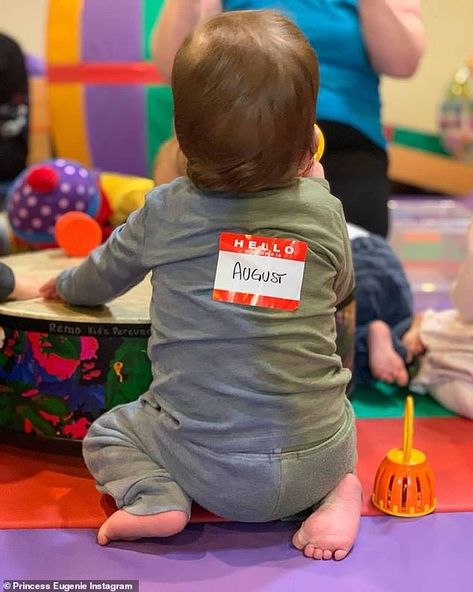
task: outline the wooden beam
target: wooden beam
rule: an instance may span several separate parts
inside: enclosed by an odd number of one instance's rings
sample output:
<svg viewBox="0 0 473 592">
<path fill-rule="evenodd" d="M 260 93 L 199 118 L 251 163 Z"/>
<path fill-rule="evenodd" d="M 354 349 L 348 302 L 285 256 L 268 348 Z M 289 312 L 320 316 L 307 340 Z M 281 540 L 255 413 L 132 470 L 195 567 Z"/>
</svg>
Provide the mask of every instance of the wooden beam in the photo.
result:
<svg viewBox="0 0 473 592">
<path fill-rule="evenodd" d="M 396 144 L 391 144 L 388 149 L 389 155 L 389 178 L 394 181 L 414 186 L 435 192 L 453 195 L 464 195 L 473 192 L 473 163 L 466 163 L 447 157 L 422 151 Z"/>
</svg>

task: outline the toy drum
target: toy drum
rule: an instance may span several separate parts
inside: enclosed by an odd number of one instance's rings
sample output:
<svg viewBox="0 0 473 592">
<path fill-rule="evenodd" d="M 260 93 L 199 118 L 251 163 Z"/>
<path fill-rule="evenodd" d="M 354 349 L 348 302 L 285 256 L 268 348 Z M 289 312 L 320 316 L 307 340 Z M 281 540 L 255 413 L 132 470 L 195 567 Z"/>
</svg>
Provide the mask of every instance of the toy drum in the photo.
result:
<svg viewBox="0 0 473 592">
<path fill-rule="evenodd" d="M 152 379 L 150 364 L 147 355 L 147 343 L 150 332 L 149 307 L 152 287 L 146 278 L 142 283 L 107 305 L 95 308 L 75 307 L 62 302 L 41 299 L 0 303 L 0 434 L 3 441 L 62 452 L 79 450 L 80 443 L 91 423 L 105 411 L 117 405 L 135 400 L 148 389 Z M 61 250 L 47 250 L 38 252 L 11 256 L 3 259 L 18 274 L 43 275 L 45 281 L 64 269 L 77 264 L 82 260 L 66 257 Z M 355 303 L 352 301 L 337 312 L 337 348 L 345 366 L 352 369 L 354 349 Z"/>
<path fill-rule="evenodd" d="M 147 353 L 147 343 L 150 332 L 149 307 L 151 292 L 149 281 L 145 281 L 108 305 L 94 308 L 74 307 L 62 302 L 39 299 L 27 301 L 13 301 L 0 304 L 0 427 L 3 431 L 3 440 L 18 442 L 17 433 L 23 434 L 21 441 L 33 440 L 36 446 L 40 440 L 26 436 L 40 436 L 44 439 L 69 440 L 80 442 L 92 422 L 107 409 L 134 400 L 148 389 L 151 379 L 151 371 Z M 12 256 L 2 260 L 19 274 L 43 275 L 45 281 L 64 269 L 82 261 L 64 256 L 62 250 L 47 250 L 39 252 Z"/>
</svg>

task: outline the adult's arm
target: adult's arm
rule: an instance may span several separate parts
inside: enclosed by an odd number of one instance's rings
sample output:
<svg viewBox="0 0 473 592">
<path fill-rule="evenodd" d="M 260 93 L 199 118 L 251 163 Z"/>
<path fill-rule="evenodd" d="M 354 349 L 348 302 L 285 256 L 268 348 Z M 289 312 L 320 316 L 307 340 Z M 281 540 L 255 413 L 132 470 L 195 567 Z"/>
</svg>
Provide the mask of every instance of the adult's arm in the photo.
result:
<svg viewBox="0 0 473 592">
<path fill-rule="evenodd" d="M 152 34 L 151 49 L 154 61 L 158 69 L 166 81 L 170 82 L 174 58 L 178 50 L 184 41 L 193 31 L 201 19 L 207 18 L 222 11 L 221 0 L 166 0 L 157 23 Z"/>
<path fill-rule="evenodd" d="M 425 47 L 425 33 L 420 12 L 420 0 L 359 0 L 359 11 L 363 35 L 371 62 L 377 73 L 395 77 L 406 78 L 414 74 L 418 66 Z"/>
</svg>

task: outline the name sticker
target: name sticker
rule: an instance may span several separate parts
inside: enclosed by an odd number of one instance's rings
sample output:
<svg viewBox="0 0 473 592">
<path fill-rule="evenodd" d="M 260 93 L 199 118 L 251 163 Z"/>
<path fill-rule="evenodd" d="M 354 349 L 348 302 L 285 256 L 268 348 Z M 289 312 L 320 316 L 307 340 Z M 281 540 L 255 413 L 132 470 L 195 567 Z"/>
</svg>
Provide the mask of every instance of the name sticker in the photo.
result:
<svg viewBox="0 0 473 592">
<path fill-rule="evenodd" d="M 232 233 L 221 233 L 219 243 L 219 253 L 212 299 L 242 305 L 264 307 L 290 311 L 298 308 L 307 252 L 307 243 L 293 240 Z"/>
</svg>

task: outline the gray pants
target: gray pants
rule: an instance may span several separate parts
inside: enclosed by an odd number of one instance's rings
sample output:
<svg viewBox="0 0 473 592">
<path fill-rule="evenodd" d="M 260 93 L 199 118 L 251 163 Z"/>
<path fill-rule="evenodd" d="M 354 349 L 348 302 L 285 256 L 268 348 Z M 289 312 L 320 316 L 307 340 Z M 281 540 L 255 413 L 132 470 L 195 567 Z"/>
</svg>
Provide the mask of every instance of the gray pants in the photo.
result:
<svg viewBox="0 0 473 592">
<path fill-rule="evenodd" d="M 115 500 L 118 507 L 138 516 L 173 510 L 183 510 L 190 517 L 192 500 L 214 513 L 228 519 L 245 522 L 265 522 L 293 515 L 318 503 L 333 489 L 344 475 L 354 470 L 356 460 L 355 427 L 353 412 L 348 400 L 343 425 L 331 438 L 302 449 L 260 453 L 217 451 L 176 437 L 176 425 L 168 414 L 141 400 L 116 407 L 99 418 L 90 428 L 83 447 L 85 462 L 96 480 L 99 491 L 110 494 Z"/>
</svg>

